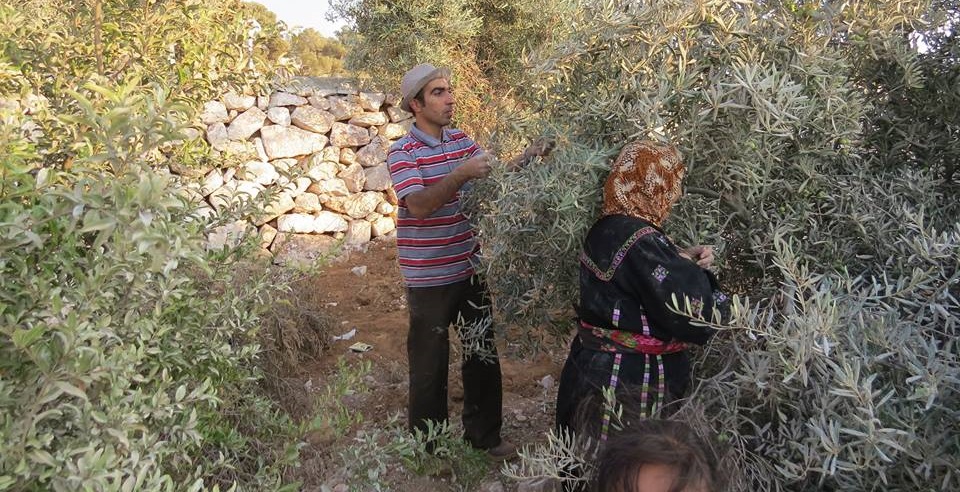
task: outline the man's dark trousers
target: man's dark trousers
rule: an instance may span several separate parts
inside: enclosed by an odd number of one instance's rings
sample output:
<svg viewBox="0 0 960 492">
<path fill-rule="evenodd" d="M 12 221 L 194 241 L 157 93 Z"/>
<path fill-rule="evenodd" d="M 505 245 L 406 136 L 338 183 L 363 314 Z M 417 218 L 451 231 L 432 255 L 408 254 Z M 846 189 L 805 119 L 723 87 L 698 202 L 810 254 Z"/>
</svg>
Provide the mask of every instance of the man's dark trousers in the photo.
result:
<svg viewBox="0 0 960 492">
<path fill-rule="evenodd" d="M 475 277 L 456 283 L 442 286 L 407 288 L 407 298 L 410 316 L 410 326 L 407 342 L 409 369 L 409 396 L 408 419 L 410 429 L 426 430 L 428 420 L 437 423 L 447 420 L 448 414 L 447 396 L 448 392 L 449 324 L 459 326 L 486 322 L 487 330 L 482 334 L 481 345 L 485 348 L 480 353 L 467 347 L 462 329 L 460 336 L 463 355 L 462 371 L 464 394 L 463 422 L 465 439 L 475 448 L 486 449 L 499 445 L 501 441 L 500 433 L 502 425 L 502 377 L 492 331 L 489 327 L 490 305 L 484 285 Z"/>
</svg>

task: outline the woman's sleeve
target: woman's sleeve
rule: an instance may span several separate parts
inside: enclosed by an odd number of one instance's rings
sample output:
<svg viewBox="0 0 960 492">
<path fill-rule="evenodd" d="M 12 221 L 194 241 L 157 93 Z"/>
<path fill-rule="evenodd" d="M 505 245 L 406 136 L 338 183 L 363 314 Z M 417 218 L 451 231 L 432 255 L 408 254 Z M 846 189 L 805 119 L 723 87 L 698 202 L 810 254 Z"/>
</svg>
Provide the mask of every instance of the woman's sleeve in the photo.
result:
<svg viewBox="0 0 960 492">
<path fill-rule="evenodd" d="M 685 311 L 688 300 L 694 314 L 700 313 L 704 319 L 711 320 L 715 309 L 719 309 L 723 314 L 727 296 L 722 294 L 712 273 L 700 267 L 692 261 L 682 257 L 676 249 L 664 236 L 655 233 L 645 237 L 632 247 L 625 260 L 629 273 L 628 281 L 634 294 L 643 306 L 653 334 L 665 336 L 689 343 L 705 344 L 715 330 L 674 311 L 674 296 L 680 311 Z"/>
</svg>

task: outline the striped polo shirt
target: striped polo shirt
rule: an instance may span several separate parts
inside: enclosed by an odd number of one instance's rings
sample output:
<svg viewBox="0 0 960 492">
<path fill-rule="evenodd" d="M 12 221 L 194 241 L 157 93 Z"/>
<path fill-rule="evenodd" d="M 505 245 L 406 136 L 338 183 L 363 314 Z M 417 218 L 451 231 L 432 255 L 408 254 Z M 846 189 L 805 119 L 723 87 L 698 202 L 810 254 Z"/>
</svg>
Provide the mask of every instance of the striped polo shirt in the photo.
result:
<svg viewBox="0 0 960 492">
<path fill-rule="evenodd" d="M 447 285 L 467 279 L 474 273 L 474 262 L 478 247 L 471 224 L 461 212 L 460 195 L 472 186 L 469 181 L 451 199 L 426 219 L 418 219 L 406 208 L 405 197 L 439 181 L 480 150 L 477 144 L 460 129 L 444 129 L 440 140 L 421 131 L 414 124 L 410 132 L 391 146 L 388 154 L 387 161 L 394 188 L 399 199 L 397 233 L 398 261 L 405 284 L 409 287 L 425 287 Z"/>
</svg>

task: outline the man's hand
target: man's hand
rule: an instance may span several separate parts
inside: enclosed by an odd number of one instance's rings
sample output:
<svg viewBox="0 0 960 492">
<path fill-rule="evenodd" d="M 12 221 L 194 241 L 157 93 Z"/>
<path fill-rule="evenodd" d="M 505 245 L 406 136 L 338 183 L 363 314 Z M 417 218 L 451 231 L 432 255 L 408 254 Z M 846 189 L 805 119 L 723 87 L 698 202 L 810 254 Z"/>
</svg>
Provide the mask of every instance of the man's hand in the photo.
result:
<svg viewBox="0 0 960 492">
<path fill-rule="evenodd" d="M 467 160 L 439 181 L 421 190 L 409 194 L 404 200 L 408 209 L 413 216 L 419 219 L 427 218 L 456 195 L 463 185 L 471 180 L 488 176 L 491 172 L 494 159 L 490 154 L 480 153 Z"/>
<path fill-rule="evenodd" d="M 492 169 L 493 157 L 487 153 L 483 152 L 472 157 L 459 166 L 455 171 L 458 176 L 462 176 L 465 182 L 469 180 L 488 177 Z"/>
<path fill-rule="evenodd" d="M 555 146 L 555 142 L 552 138 L 546 137 L 540 137 L 526 148 L 523 153 L 523 159 L 527 162 L 535 157 L 545 157 L 549 155 Z"/>
<path fill-rule="evenodd" d="M 705 269 L 712 267 L 715 258 L 713 247 L 708 245 L 697 245 L 681 250 L 680 255 L 697 263 L 698 266 Z"/>
</svg>

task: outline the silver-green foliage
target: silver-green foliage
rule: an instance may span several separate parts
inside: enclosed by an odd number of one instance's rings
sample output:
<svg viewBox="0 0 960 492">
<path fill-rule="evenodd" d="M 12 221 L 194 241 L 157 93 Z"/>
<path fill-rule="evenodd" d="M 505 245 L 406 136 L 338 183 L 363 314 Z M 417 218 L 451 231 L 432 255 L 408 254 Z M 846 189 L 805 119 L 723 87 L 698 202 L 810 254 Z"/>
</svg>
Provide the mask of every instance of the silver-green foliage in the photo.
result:
<svg viewBox="0 0 960 492">
<path fill-rule="evenodd" d="M 154 171 L 140 159 L 176 137 L 181 108 L 168 102 L 160 89 L 144 93 L 137 89 L 116 93 L 99 87 L 108 101 L 95 105 L 81 98 L 77 103 L 88 110 L 64 121 L 87 130 L 82 134 L 101 151 L 75 163 L 70 170 L 36 167 L 37 152 L 8 125 L 3 126 L 4 165 L 0 191 L 0 317 L 0 490 L 107 490 L 194 490 L 233 482 L 274 488 L 295 447 L 283 448 L 291 428 L 267 400 L 250 392 L 256 377 L 256 331 L 271 288 L 264 273 L 241 267 L 235 255 L 205 253 L 201 222 L 190 219 L 191 205 L 180 197 L 169 176 Z M 127 144 L 120 149 L 110 146 L 121 138 Z M 264 449 L 251 449 L 251 440 Z"/>
<path fill-rule="evenodd" d="M 718 336 L 696 371 L 707 379 L 691 401 L 722 438 L 735 444 L 747 490 L 873 490 L 957 489 L 960 464 L 957 411 L 960 376 L 956 338 L 960 309 L 956 183 L 950 182 L 956 95 L 923 93 L 941 90 L 956 72 L 956 38 L 941 36 L 933 52 L 922 53 L 910 45 L 913 32 L 942 28 L 956 2 L 896 1 L 811 2 L 613 1 L 582 2 L 579 14 L 526 61 L 533 69 L 518 90 L 529 103 L 542 105 L 537 117 L 560 127 L 560 148 L 544 168 L 501 177 L 478 189 L 477 201 L 492 204 L 479 218 L 489 283 L 502 314 L 520 323 L 539 324 L 574 301 L 572 282 L 579 242 L 596 216 L 595 204 L 581 209 L 560 206 L 565 203 L 596 204 L 602 170 L 587 173 L 632 138 L 658 138 L 678 145 L 688 167 L 687 192 L 665 228 L 680 243 L 713 243 L 721 249 L 721 281 L 752 301 L 740 301 L 731 330 Z M 575 149 L 593 149 L 591 159 Z"/>
<path fill-rule="evenodd" d="M 353 438 L 353 443 L 339 453 L 344 465 L 340 472 L 350 474 L 347 478 L 351 491 L 371 491 L 392 490 L 398 475 L 390 472 L 401 467 L 414 475 L 431 477 L 449 476 L 449 490 L 466 491 L 476 490 L 488 472 L 490 461 L 484 451 L 473 448 L 458 435 L 458 430 L 445 421 L 439 424 L 429 423 L 426 431 L 417 430 L 412 433 L 400 421 L 398 415 L 391 418 L 387 423 L 376 428 L 359 430 Z"/>
<path fill-rule="evenodd" d="M 835 269 L 804 260 L 804 243 L 789 237 L 789 233 L 772 226 L 774 258 L 769 270 L 781 279 L 782 287 L 772 298 L 740 305 L 730 330 L 711 346 L 697 371 L 706 378 L 692 402 L 739 457 L 752 486 L 772 490 L 816 490 L 826 485 L 844 490 L 918 490 L 955 490 L 960 484 L 960 360 L 956 340 L 960 291 L 960 262 L 956 253 L 960 240 L 960 222 L 941 230 L 931 224 L 930 210 L 910 202 L 923 190 L 935 195 L 936 181 L 924 173 L 907 172 L 900 176 L 861 177 L 845 200 L 827 200 L 844 229 L 887 240 L 858 244 L 858 255 L 874 264 L 854 273 L 845 267 Z"/>
<path fill-rule="evenodd" d="M 228 488 L 282 489 L 284 469 L 296 459 L 295 426 L 257 391 L 260 317 L 281 285 L 249 261 L 246 248 L 207 252 L 203 232 L 212 225 L 194 217 L 188 191 L 175 182 L 166 167 L 204 159 L 202 146 L 183 143 L 182 129 L 197 107 L 190 105 L 243 70 L 222 79 L 214 73 L 227 60 L 244 68 L 242 23 L 221 22 L 217 10 L 194 2 L 43 2 L 24 0 L 0 8 L 0 280 L 0 490 L 192 490 Z M 93 44 L 88 38 L 90 24 L 96 32 Z"/>
</svg>

